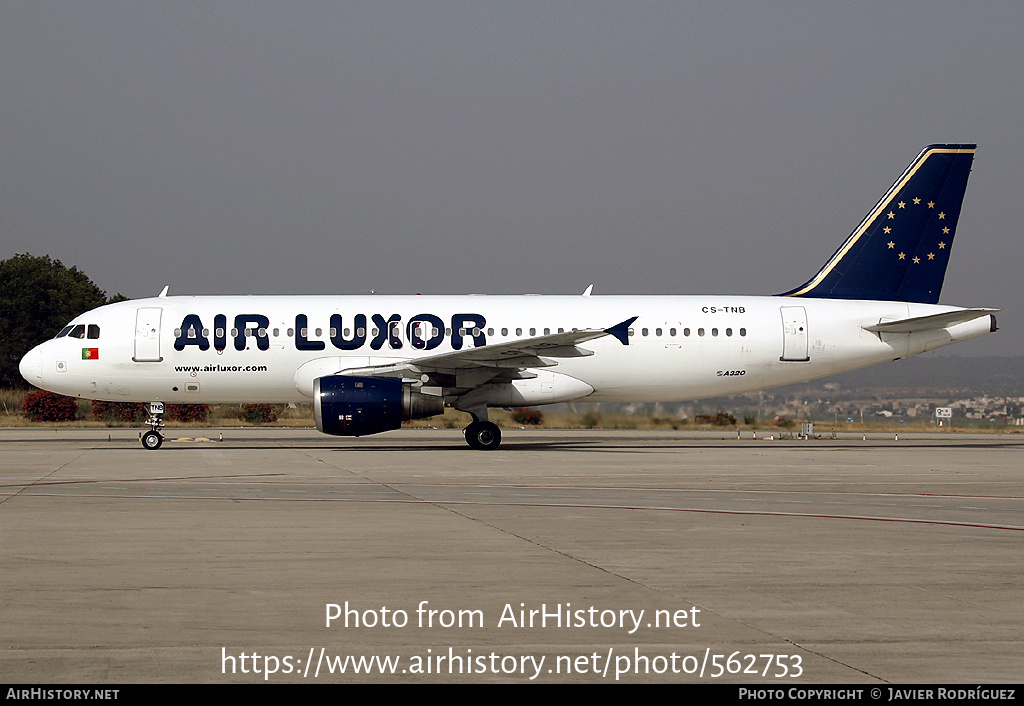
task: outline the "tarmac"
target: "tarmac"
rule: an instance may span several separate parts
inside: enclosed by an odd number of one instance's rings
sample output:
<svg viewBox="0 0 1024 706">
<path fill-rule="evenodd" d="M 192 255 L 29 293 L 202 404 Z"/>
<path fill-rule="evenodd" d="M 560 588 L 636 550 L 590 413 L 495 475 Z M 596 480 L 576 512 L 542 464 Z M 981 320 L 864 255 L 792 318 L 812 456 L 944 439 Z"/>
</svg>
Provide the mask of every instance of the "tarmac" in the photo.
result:
<svg viewBox="0 0 1024 706">
<path fill-rule="evenodd" d="M 1024 434 L 851 434 L 835 439 L 736 439 L 735 432 L 504 430 L 503 446 L 492 453 L 469 449 L 459 430 L 405 430 L 358 439 L 330 438 L 310 429 L 169 430 L 163 449 L 147 452 L 132 429 L 0 429 L 0 682 L 37 684 L 434 682 L 755 683 L 782 689 L 805 684 L 1019 683 L 1024 672 Z"/>
</svg>

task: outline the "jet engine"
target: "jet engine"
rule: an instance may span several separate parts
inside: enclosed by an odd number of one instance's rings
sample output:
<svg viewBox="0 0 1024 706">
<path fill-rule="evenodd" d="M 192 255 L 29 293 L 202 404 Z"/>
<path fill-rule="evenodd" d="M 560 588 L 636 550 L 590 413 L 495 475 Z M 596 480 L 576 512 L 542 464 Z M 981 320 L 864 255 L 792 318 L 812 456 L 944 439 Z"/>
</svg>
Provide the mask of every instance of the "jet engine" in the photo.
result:
<svg viewBox="0 0 1024 706">
<path fill-rule="evenodd" d="M 317 429 L 323 433 L 342 436 L 360 436 L 398 429 L 404 420 L 428 417 L 443 413 L 444 403 L 442 396 L 425 395 L 397 378 L 383 378 L 334 375 L 314 379 L 314 408 Z"/>
</svg>

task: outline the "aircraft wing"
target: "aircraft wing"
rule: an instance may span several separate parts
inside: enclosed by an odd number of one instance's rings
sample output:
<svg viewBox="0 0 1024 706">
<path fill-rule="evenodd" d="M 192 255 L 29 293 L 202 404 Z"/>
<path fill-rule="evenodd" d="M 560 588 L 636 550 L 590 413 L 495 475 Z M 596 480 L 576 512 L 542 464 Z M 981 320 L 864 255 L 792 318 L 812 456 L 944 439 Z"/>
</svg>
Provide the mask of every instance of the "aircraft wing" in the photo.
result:
<svg viewBox="0 0 1024 706">
<path fill-rule="evenodd" d="M 558 364 L 556 359 L 592 356 L 594 352 L 578 346 L 583 343 L 610 335 L 618 339 L 623 345 L 628 345 L 628 328 L 638 317 L 633 317 L 607 329 L 581 329 L 460 350 L 392 364 L 341 370 L 338 374 L 414 378 L 456 375 L 461 378 L 469 371 L 479 372 L 480 384 L 498 377 L 513 379 L 520 377 L 516 372 L 529 368 L 551 367 Z"/>
<path fill-rule="evenodd" d="M 961 309 L 949 312 L 920 317 L 916 317 L 892 321 L 886 321 L 863 327 L 867 331 L 878 333 L 913 333 L 946 328 L 953 325 L 973 320 L 988 315 L 997 313 L 1000 309 L 978 308 L 972 309 Z"/>
</svg>

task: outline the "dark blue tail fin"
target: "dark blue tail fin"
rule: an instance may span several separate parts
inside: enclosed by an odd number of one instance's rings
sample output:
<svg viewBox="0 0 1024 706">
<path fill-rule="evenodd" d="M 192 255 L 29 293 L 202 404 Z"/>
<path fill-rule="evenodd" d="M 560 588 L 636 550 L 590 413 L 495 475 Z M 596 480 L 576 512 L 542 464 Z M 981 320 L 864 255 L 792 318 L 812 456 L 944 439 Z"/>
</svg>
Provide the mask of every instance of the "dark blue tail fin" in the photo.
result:
<svg viewBox="0 0 1024 706">
<path fill-rule="evenodd" d="M 799 297 L 904 301 L 937 304 L 944 277 L 976 146 L 964 144 L 928 145 L 818 273 L 803 285 L 782 295 Z"/>
</svg>

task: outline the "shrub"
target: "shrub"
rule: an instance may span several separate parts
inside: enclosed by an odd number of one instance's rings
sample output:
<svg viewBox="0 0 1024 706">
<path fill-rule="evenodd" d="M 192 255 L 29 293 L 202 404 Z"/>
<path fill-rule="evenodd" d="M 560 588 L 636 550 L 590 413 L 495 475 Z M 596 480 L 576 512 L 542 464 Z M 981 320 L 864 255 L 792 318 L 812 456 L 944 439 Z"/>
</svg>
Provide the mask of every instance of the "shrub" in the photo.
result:
<svg viewBox="0 0 1024 706">
<path fill-rule="evenodd" d="M 513 411 L 511 418 L 515 423 L 523 425 L 540 425 L 543 420 L 543 414 L 539 411 L 532 408 L 519 408 Z"/>
<path fill-rule="evenodd" d="M 715 426 L 734 426 L 737 422 L 734 416 L 725 412 L 720 412 L 713 415 L 697 415 L 693 421 L 697 424 L 709 424 Z"/>
<path fill-rule="evenodd" d="M 134 402 L 110 402 L 97 400 L 92 402 L 91 409 L 93 416 L 99 420 L 109 422 L 118 422 L 135 423 L 140 422 L 148 418 L 148 407 L 142 403 Z"/>
<path fill-rule="evenodd" d="M 26 393 L 22 408 L 22 413 L 28 420 L 37 422 L 48 421 L 74 421 L 77 417 L 77 399 L 42 390 Z"/>
<path fill-rule="evenodd" d="M 167 420 L 178 422 L 206 423 L 209 417 L 210 412 L 210 408 L 208 404 L 171 404 L 167 406 L 165 413 Z"/>
<path fill-rule="evenodd" d="M 711 417 L 710 423 L 715 426 L 736 426 L 736 418 L 729 413 L 723 412 L 719 412 Z"/>
<path fill-rule="evenodd" d="M 252 403 L 242 405 L 242 419 L 248 423 L 257 424 L 272 423 L 277 421 L 278 416 L 272 405 L 264 403 Z"/>
</svg>

